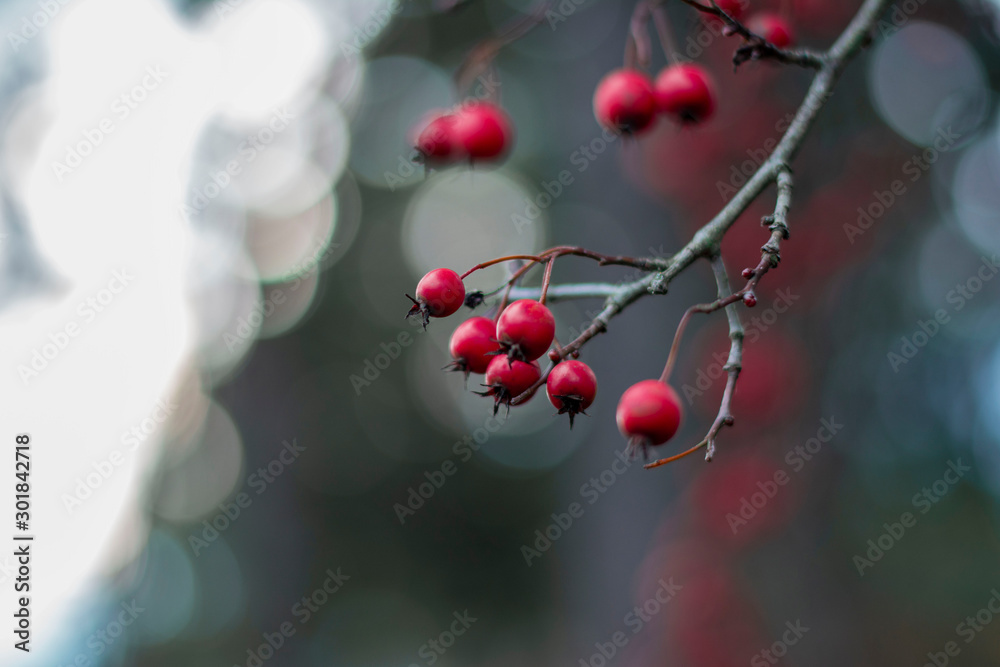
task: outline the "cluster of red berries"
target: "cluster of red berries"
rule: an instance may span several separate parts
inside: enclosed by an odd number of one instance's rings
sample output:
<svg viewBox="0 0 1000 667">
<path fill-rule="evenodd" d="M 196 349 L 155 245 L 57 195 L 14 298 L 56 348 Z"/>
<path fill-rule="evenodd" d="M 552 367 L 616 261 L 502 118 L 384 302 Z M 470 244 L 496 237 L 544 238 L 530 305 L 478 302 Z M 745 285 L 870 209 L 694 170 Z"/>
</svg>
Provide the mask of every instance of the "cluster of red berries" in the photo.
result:
<svg viewBox="0 0 1000 667">
<path fill-rule="evenodd" d="M 691 64 L 679 64 L 665 67 L 653 82 L 644 72 L 634 69 L 622 69 L 611 72 L 602 79 L 596 90 L 594 98 L 594 112 L 599 122 L 610 129 L 634 135 L 642 133 L 652 128 L 658 113 L 683 124 L 696 124 L 708 120 L 714 113 L 716 105 L 715 85 L 709 74 L 701 67 Z"/>
<path fill-rule="evenodd" d="M 495 320 L 480 316 L 470 318 L 458 326 L 451 336 L 449 350 L 453 360 L 446 368 L 469 374 L 485 374 L 481 395 L 494 397 L 494 415 L 502 404 L 509 410 L 512 400 L 529 392 L 518 404 L 531 400 L 540 383 L 542 372 L 538 360 L 547 353 L 555 340 L 555 318 L 543 303 L 524 298 L 508 305 Z M 645 380 L 630 387 L 621 397 L 616 414 L 618 428 L 628 438 L 633 451 L 665 443 L 677 432 L 681 419 L 681 404 L 676 392 L 666 384 L 657 380 Z M 547 396 L 559 414 L 569 414 L 571 428 L 575 415 L 584 413 L 596 399 L 597 379 L 589 365 L 574 359 L 563 360 L 556 352 L 549 355 L 557 362 L 546 380 Z M 426 325 L 430 318 L 446 317 L 457 312 L 467 299 L 462 277 L 450 269 L 440 268 L 427 273 L 418 283 L 409 316 L 421 314 Z"/>
<path fill-rule="evenodd" d="M 654 127 L 658 113 L 685 126 L 706 122 L 714 115 L 717 103 L 716 87 L 713 79 L 703 67 L 689 63 L 678 63 L 663 68 L 654 81 L 644 72 L 637 69 L 627 68 L 612 71 L 601 80 L 596 89 L 593 102 L 595 116 L 601 124 L 612 130 L 632 135 L 640 134 Z M 749 22 L 749 29 L 777 48 L 789 47 L 794 41 L 791 25 L 777 13 L 762 12 L 752 16 Z M 747 3 L 743 0 L 720 0 L 717 5 L 734 19 L 740 20 Z M 722 21 L 717 16 L 711 16 L 712 21 Z"/>
<path fill-rule="evenodd" d="M 416 148 L 427 166 L 441 167 L 465 161 L 487 161 L 499 159 L 510 149 L 514 139 L 513 125 L 505 111 L 491 102 L 478 100 L 463 104 L 455 110 L 433 117 L 416 137 Z"/>
</svg>

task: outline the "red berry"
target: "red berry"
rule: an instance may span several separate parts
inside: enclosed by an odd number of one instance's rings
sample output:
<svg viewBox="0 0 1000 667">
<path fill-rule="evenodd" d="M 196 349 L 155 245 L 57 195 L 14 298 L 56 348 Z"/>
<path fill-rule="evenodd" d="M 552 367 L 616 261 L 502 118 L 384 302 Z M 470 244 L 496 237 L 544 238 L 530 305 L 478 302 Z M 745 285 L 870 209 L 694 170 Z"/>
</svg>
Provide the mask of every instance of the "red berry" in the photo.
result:
<svg viewBox="0 0 1000 667">
<path fill-rule="evenodd" d="M 757 302 L 756 296 L 752 292 L 748 292 L 743 295 L 743 302 L 747 307 L 752 308 L 756 306 Z"/>
<path fill-rule="evenodd" d="M 454 116 L 443 114 L 431 120 L 429 124 L 421 131 L 416 140 L 416 148 L 424 159 L 425 164 L 441 164 L 453 161 L 461 157 L 461 147 L 456 143 L 454 133 Z"/>
<path fill-rule="evenodd" d="M 586 414 L 585 410 L 592 404 L 596 396 L 597 388 L 596 376 L 588 365 L 582 362 L 574 360 L 567 360 L 556 365 L 551 372 L 547 380 L 547 394 L 551 403 L 559 410 L 559 414 L 568 413 L 570 418 L 570 427 L 572 428 L 575 415 L 579 413 Z"/>
<path fill-rule="evenodd" d="M 553 315 L 545 305 L 533 300 L 525 299 L 516 301 L 506 308 L 498 319 L 496 327 L 496 336 L 501 346 L 507 353 L 511 360 L 533 361 L 543 356 L 554 340 L 555 322 Z"/>
<path fill-rule="evenodd" d="M 450 367 L 455 370 L 462 370 L 468 378 L 468 373 L 485 373 L 490 363 L 495 357 L 500 348 L 495 339 L 495 324 L 491 319 L 484 317 L 473 317 L 460 324 L 451 336 L 449 348 L 450 353 L 454 360 Z"/>
<path fill-rule="evenodd" d="M 660 445 L 668 441 L 677 431 L 681 422 L 682 410 L 679 397 L 671 387 L 657 380 L 645 380 L 634 385 L 625 391 L 618 404 L 616 418 L 619 429 L 629 440 L 630 450 L 643 449 L 644 453 L 648 446 Z"/>
<path fill-rule="evenodd" d="M 716 103 L 715 85 L 708 73 L 699 66 L 688 64 L 668 66 L 658 76 L 655 83 L 655 91 L 659 111 L 682 123 L 692 124 L 706 121 L 714 114 Z"/>
<path fill-rule="evenodd" d="M 465 297 L 464 284 L 458 274 L 451 269 L 440 268 L 430 271 L 419 282 L 416 289 L 416 298 L 406 296 L 414 303 L 406 317 L 421 313 L 425 328 L 431 317 L 442 318 L 453 314 L 463 305 Z"/>
<path fill-rule="evenodd" d="M 501 404 L 507 405 L 509 411 L 511 401 L 531 388 L 541 378 L 541 369 L 537 362 L 510 361 L 502 356 L 497 356 L 490 362 L 486 371 L 484 385 L 488 390 L 479 395 L 495 397 L 494 414 L 496 414 Z"/>
<path fill-rule="evenodd" d="M 499 158 L 511 147 L 514 137 L 513 126 L 509 117 L 501 108 L 489 102 L 483 101 L 473 101 L 463 106 L 454 114 L 451 129 L 452 135 L 458 147 L 472 160 L 489 160 Z"/>
<path fill-rule="evenodd" d="M 613 130 L 634 134 L 638 134 L 652 126 L 656 113 L 656 101 L 652 83 L 646 75 L 636 70 L 628 69 L 620 69 L 607 74 L 600 82 L 595 92 L 593 103 L 595 116 L 601 124 Z"/>
<path fill-rule="evenodd" d="M 731 17 L 737 20 L 741 19 L 749 5 L 749 0 L 716 0 L 717 6 L 724 11 Z M 719 17 L 705 14 L 705 18 L 708 23 L 715 26 L 722 26 L 729 24 Z"/>
<path fill-rule="evenodd" d="M 772 13 L 760 13 L 753 16 L 748 23 L 748 28 L 754 33 L 762 37 L 770 43 L 779 48 L 785 48 L 791 46 L 794 42 L 794 35 L 789 22 L 779 15 Z"/>
</svg>

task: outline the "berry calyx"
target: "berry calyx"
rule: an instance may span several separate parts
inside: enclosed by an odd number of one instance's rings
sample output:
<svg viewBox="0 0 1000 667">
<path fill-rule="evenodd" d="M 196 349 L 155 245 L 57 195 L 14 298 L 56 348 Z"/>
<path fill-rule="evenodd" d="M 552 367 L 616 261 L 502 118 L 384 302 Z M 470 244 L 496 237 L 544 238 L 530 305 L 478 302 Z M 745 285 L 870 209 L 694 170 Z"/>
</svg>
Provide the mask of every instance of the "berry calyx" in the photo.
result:
<svg viewBox="0 0 1000 667">
<path fill-rule="evenodd" d="M 433 118 L 417 137 L 415 148 L 419 152 L 424 164 L 433 166 L 453 162 L 461 157 L 461 149 L 455 140 L 454 129 L 454 117 L 448 114 L 444 114 Z"/>
<path fill-rule="evenodd" d="M 493 415 L 497 414 L 500 404 L 506 405 L 509 413 L 511 401 L 531 388 L 541 378 L 541 369 L 537 362 L 510 361 L 502 356 L 497 356 L 490 362 L 486 372 L 483 386 L 488 388 L 483 392 L 476 392 L 483 396 L 493 396 L 494 402 Z M 525 399 L 529 401 L 533 394 Z"/>
<path fill-rule="evenodd" d="M 416 298 L 406 295 L 414 304 L 406 315 L 407 318 L 420 313 L 425 329 L 431 317 L 440 318 L 446 317 L 454 313 L 463 305 L 465 297 L 465 290 L 463 282 L 459 275 L 451 269 L 441 268 L 428 272 L 419 282 L 416 289 Z"/>
<path fill-rule="evenodd" d="M 656 116 L 657 104 L 651 80 L 643 73 L 633 69 L 620 69 L 607 74 L 599 83 L 594 96 L 593 105 L 596 118 L 606 128 L 631 134 L 638 134 L 651 127 Z"/>
<path fill-rule="evenodd" d="M 460 324 L 453 333 L 450 340 L 449 348 L 453 361 L 446 369 L 462 371 L 467 379 L 470 373 L 485 373 L 500 347 L 496 340 L 495 325 L 491 319 L 484 317 L 473 317 Z"/>
<path fill-rule="evenodd" d="M 681 402 L 673 388 L 657 380 L 645 380 L 634 385 L 625 391 L 619 402 L 616 413 L 616 419 L 619 430 L 629 441 L 629 451 L 634 455 L 640 448 L 645 456 L 648 447 L 663 444 L 675 435 L 679 427 L 682 416 Z"/>
<path fill-rule="evenodd" d="M 550 309 L 537 301 L 525 299 L 516 301 L 506 308 L 497 320 L 496 329 L 496 337 L 509 360 L 533 361 L 544 355 L 553 342 L 555 333 L 555 321 Z"/>
<path fill-rule="evenodd" d="M 593 403 L 597 392 L 597 379 L 591 368 L 585 363 L 574 360 L 567 360 L 556 365 L 548 376 L 546 388 L 549 400 L 558 409 L 560 414 L 568 413 L 572 430 L 575 414 L 586 414 L 585 410 Z"/>
<path fill-rule="evenodd" d="M 748 21 L 748 28 L 754 33 L 762 37 L 777 48 L 785 48 L 791 46 L 794 42 L 794 35 L 791 25 L 782 16 L 772 13 L 760 13 L 755 15 Z"/>
<path fill-rule="evenodd" d="M 660 112 L 683 124 L 694 124 L 704 122 L 713 116 L 716 105 L 715 85 L 710 76 L 703 68 L 690 64 L 681 64 L 665 67 L 658 76 L 655 83 L 655 95 Z"/>
<path fill-rule="evenodd" d="M 473 101 L 462 106 L 453 116 L 451 131 L 454 142 L 466 157 L 473 161 L 497 159 L 507 152 L 513 144 L 514 136 L 513 125 L 508 115 L 498 105 L 485 101 Z"/>
</svg>

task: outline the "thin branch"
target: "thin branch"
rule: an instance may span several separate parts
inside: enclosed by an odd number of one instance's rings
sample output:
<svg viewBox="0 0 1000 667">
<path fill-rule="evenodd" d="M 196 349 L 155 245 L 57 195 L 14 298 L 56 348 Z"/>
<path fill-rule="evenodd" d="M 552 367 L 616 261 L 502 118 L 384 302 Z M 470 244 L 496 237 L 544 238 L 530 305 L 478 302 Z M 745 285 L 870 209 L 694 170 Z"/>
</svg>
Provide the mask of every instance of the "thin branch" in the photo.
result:
<svg viewBox="0 0 1000 667">
<path fill-rule="evenodd" d="M 754 33 L 741 22 L 723 10 L 712 0 L 710 5 L 705 5 L 695 0 L 682 0 L 686 4 L 705 14 L 716 16 L 724 23 L 730 32 L 743 38 L 747 43 L 739 48 L 735 54 L 733 60 L 736 67 L 749 60 L 759 60 L 768 59 L 787 64 L 795 65 L 811 69 L 821 69 L 825 64 L 825 56 L 812 51 L 801 49 L 782 49 L 769 42 L 763 37 Z"/>
<path fill-rule="evenodd" d="M 487 71 L 502 48 L 524 36 L 535 27 L 544 21 L 547 14 L 555 4 L 555 0 L 541 0 L 529 14 L 519 17 L 513 21 L 496 35 L 483 41 L 474 47 L 454 75 L 454 80 L 456 88 L 460 94 L 470 86 L 473 81 Z"/>
<path fill-rule="evenodd" d="M 647 26 L 651 13 L 651 0 L 639 0 L 634 8 L 630 23 L 630 29 L 626 41 L 626 46 L 624 62 L 626 68 L 633 68 L 637 67 L 648 68 L 652 59 L 652 51 L 648 33 Z"/>
<path fill-rule="evenodd" d="M 608 298 L 618 293 L 620 286 L 615 284 L 607 283 L 575 283 L 550 286 L 547 294 L 547 301 L 552 302 L 592 298 Z M 522 299 L 538 299 L 542 291 L 536 287 L 518 287 L 511 290 L 511 298 L 515 300 Z"/>
<path fill-rule="evenodd" d="M 732 292 L 726 269 L 721 257 L 717 255 L 711 261 L 717 284 L 719 298 L 717 304 L 724 304 L 729 324 L 729 335 L 731 342 L 729 357 L 724 368 L 728 376 L 727 383 L 721 400 L 718 414 L 705 438 L 695 446 L 681 454 L 646 464 L 643 468 L 650 469 L 662 466 L 682 458 L 706 447 L 706 461 L 711 461 L 714 455 L 716 438 L 724 426 L 733 426 L 732 401 L 735 391 L 736 383 L 742 368 L 742 357 L 744 330 L 737 311 L 738 295 Z M 671 362 L 663 373 L 668 375 Z M 675 339 L 674 348 L 677 344 L 679 337 Z M 671 355 L 676 351 L 672 348 Z"/>
</svg>

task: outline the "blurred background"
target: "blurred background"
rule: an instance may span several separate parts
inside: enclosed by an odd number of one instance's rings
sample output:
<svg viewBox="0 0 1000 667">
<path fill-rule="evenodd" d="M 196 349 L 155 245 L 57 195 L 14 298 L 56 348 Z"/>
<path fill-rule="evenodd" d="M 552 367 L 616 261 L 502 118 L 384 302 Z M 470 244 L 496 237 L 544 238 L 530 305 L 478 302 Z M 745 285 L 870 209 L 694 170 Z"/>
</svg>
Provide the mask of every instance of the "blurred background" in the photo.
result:
<svg viewBox="0 0 1000 667">
<path fill-rule="evenodd" d="M 507 46 L 466 95 L 499 98 L 517 126 L 517 145 L 503 165 L 454 168 L 428 174 L 413 162 L 412 129 L 427 113 L 457 103 L 451 77 L 472 47 L 533 6 L 519 0 L 461 2 L 314 0 L 11 0 L 0 8 L 8 54 L 0 63 L 2 170 L 0 221 L 1 438 L 32 435 L 33 643 L 30 656 L 3 645 L 4 664 L 169 666 L 670 665 L 1000 664 L 1000 560 L 1000 279 L 1000 135 L 995 112 L 1000 22 L 995 1 L 899 0 L 879 27 L 876 43 L 848 68 L 795 164 L 796 187 L 782 264 L 762 281 L 757 309 L 742 311 L 748 334 L 732 429 L 723 432 L 713 464 L 695 456 L 652 472 L 624 461 L 613 408 L 628 385 L 658 375 L 683 309 L 715 297 L 711 272 L 701 263 L 674 281 L 669 295 L 638 301 L 582 352 L 600 380 L 598 400 L 572 431 L 543 396 L 493 419 L 489 401 L 468 393 L 459 375 L 440 372 L 458 316 L 421 327 L 403 320 L 415 282 L 432 267 L 466 268 L 493 257 L 569 243 L 612 254 L 669 256 L 721 207 L 779 139 L 811 80 L 808 72 L 759 62 L 732 69 L 733 41 L 678 2 L 668 4 L 679 52 L 710 69 L 720 88 L 719 113 L 705 126 L 681 129 L 663 120 L 647 137 L 609 141 L 592 116 L 591 99 L 598 80 L 621 63 L 633 2 L 563 0 L 529 35 Z M 686 404 L 682 432 L 659 452 L 671 454 L 700 441 L 715 416 L 724 383 L 725 318 L 719 313 L 692 323 L 673 379 Z M 860 0 L 751 0 L 750 11 L 783 11 L 805 46 L 826 48 L 847 25 Z M 771 190 L 739 220 L 722 245 L 732 276 L 759 260 Z M 566 258 L 556 266 L 554 282 L 635 280 L 637 272 Z M 581 332 L 602 304 L 599 300 L 555 304 L 560 341 Z M 15 562 L 0 556 L 1 613 L 13 613 Z M 505 278 L 499 267 L 470 277 L 471 288 L 492 289 Z"/>
</svg>

